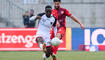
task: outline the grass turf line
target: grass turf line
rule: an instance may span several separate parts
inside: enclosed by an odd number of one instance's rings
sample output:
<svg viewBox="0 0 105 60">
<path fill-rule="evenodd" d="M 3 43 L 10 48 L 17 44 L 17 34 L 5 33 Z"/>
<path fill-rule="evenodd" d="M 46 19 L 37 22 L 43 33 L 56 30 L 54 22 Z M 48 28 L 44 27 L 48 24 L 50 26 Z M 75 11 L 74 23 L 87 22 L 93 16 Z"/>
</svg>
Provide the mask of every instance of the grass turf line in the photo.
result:
<svg viewBox="0 0 105 60">
<path fill-rule="evenodd" d="M 59 51 L 57 55 L 57 59 L 60 60 L 105 60 L 105 51 L 101 52 L 91 52 L 77 51 Z M 0 51 L 0 60 L 42 60 L 42 58 L 43 52 L 37 51 Z M 52 60 L 51 56 L 50 58 L 46 59 L 48 60 Z"/>
</svg>

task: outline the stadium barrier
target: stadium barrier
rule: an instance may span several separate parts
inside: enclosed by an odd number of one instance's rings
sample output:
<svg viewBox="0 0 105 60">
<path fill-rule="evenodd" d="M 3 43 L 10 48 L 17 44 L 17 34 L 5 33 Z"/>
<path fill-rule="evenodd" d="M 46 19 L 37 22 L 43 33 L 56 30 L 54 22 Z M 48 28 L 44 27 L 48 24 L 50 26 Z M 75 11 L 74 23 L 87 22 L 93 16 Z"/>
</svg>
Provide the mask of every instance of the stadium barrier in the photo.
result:
<svg viewBox="0 0 105 60">
<path fill-rule="evenodd" d="M 37 31 L 37 29 L 35 28 L 0 28 L 0 51 L 40 51 L 40 49 L 37 44 L 35 39 L 35 35 Z M 63 43 L 60 44 L 59 49 L 60 50 L 70 50 L 70 45 L 71 45 L 69 40 L 67 39 L 67 41 L 65 36 L 65 40 L 64 38 Z M 70 32 L 66 33 L 68 34 L 72 33 Z M 71 30 L 69 28 L 66 30 Z M 68 37 L 67 37 L 68 39 L 70 35 L 68 35 Z"/>
<path fill-rule="evenodd" d="M 86 50 L 86 48 L 91 48 L 91 45 L 93 49 L 95 45 L 95 49 L 99 48 L 97 49 L 100 51 L 105 51 L 105 28 L 86 28 L 83 30 L 79 28 L 66 28 L 66 36 L 64 40 L 63 38 L 63 44 L 62 42 L 59 46 L 59 50 L 66 50 L 70 51 L 71 50 L 90 51 L 92 49 L 88 49 Z M 37 44 L 35 40 L 35 35 L 37 31 L 37 29 L 35 28 L 0 28 L 0 51 L 40 51 L 40 49 Z"/>
</svg>

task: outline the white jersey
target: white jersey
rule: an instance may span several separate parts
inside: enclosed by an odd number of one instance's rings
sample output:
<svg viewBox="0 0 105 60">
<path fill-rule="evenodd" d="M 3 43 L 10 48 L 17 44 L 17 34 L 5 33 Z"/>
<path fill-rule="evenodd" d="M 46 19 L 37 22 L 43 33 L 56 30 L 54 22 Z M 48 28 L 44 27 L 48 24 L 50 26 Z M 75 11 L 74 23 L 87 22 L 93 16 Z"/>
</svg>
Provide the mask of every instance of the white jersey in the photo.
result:
<svg viewBox="0 0 105 60">
<path fill-rule="evenodd" d="M 50 18 L 49 18 L 46 16 L 47 15 L 42 13 L 42 14 L 38 16 L 41 16 L 41 20 L 40 18 L 39 23 L 38 29 L 36 34 L 36 38 L 40 36 L 43 38 L 46 45 L 46 46 L 50 46 L 51 45 L 50 40 L 51 42 L 50 37 L 50 31 L 52 26 L 54 25 L 55 27 L 56 23 L 56 20 L 53 16 L 52 14 Z"/>
<path fill-rule="evenodd" d="M 41 20 L 39 22 L 38 31 L 37 29 L 37 34 L 40 34 L 46 36 L 47 35 L 48 37 L 48 34 L 50 38 L 50 30 L 55 21 L 55 19 L 52 14 L 50 18 L 48 18 L 45 13 L 41 18 Z"/>
</svg>

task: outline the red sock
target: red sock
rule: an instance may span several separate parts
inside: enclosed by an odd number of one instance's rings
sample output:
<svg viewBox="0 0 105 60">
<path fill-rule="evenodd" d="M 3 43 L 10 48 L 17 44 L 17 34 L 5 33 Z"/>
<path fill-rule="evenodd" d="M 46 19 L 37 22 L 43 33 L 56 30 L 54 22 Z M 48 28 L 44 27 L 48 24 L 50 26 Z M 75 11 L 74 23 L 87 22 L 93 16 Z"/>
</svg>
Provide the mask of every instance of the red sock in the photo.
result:
<svg viewBox="0 0 105 60">
<path fill-rule="evenodd" d="M 53 58 L 53 60 L 58 60 L 55 58 L 57 57 Z"/>
</svg>

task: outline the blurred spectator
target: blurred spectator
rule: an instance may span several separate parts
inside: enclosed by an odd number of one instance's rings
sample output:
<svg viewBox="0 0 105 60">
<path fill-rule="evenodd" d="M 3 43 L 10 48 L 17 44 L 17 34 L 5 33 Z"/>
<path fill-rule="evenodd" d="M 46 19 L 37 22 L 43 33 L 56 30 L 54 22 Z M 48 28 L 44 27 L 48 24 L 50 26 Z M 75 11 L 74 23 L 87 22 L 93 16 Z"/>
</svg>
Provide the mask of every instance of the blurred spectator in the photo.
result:
<svg viewBox="0 0 105 60">
<path fill-rule="evenodd" d="M 23 21 L 25 28 L 31 27 L 29 25 L 29 20 L 30 16 L 29 15 L 29 10 L 28 12 L 27 10 L 23 16 Z"/>
<path fill-rule="evenodd" d="M 36 21 L 35 23 L 35 21 L 30 21 L 29 27 L 32 28 L 36 27 L 35 26 Z M 34 16 L 34 10 L 32 8 L 30 11 L 30 17 Z"/>
</svg>

